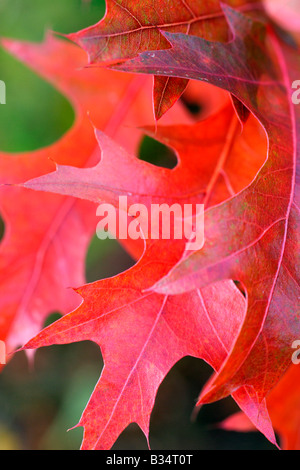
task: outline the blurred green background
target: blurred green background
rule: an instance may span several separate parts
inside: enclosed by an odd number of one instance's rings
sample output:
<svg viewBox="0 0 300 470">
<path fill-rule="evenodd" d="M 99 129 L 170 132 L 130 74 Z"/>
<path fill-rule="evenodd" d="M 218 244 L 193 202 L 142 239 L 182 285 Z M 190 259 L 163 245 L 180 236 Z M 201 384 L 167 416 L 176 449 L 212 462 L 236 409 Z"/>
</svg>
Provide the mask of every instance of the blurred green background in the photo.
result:
<svg viewBox="0 0 300 470">
<path fill-rule="evenodd" d="M 82 428 L 66 431 L 77 423 L 100 374 L 102 363 L 101 353 L 96 345 L 89 341 L 70 345 L 49 347 L 36 352 L 34 366 L 27 359 L 24 352 L 17 354 L 0 375 L 0 450 L 11 449 L 43 450 L 48 449 L 79 449 L 82 437 Z M 221 402 L 203 407 L 195 420 L 191 422 L 191 415 L 198 395 L 211 373 L 211 369 L 202 361 L 191 358 L 185 358 L 177 364 L 165 379 L 159 390 L 151 421 L 150 443 L 153 449 L 237 449 L 274 449 L 263 436 L 256 432 L 243 434 L 223 431 L 216 428 L 216 423 L 237 410 L 235 403 L 230 398 Z M 5 81 L 7 86 L 7 104 L 0 107 L 0 150 L 11 152 L 31 150 L 53 143 L 72 125 L 74 114 L 69 102 L 50 86 L 0 48 L 0 79 Z M 73 32 L 95 23 L 103 16 L 105 9 L 104 0 L 50 0 L 0 0 L 0 36 L 41 42 L 47 29 L 65 33 Z M 94 238 L 90 246 L 86 264 L 87 280 L 91 281 L 116 274 L 134 263 L 114 240 L 101 241 Z M 136 425 L 132 425 L 121 434 L 113 449 L 146 449 L 146 440 Z M 141 146 L 140 157 L 156 162 L 165 161 L 167 149 L 146 137 Z M 59 315 L 54 313 L 46 323 L 53 321 Z"/>
</svg>

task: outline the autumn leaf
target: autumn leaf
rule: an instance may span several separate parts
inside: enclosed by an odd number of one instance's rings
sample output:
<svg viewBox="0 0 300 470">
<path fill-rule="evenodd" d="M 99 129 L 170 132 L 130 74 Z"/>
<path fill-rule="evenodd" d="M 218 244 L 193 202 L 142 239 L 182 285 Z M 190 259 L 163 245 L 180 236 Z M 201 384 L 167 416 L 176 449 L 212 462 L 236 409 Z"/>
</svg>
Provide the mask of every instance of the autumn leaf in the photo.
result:
<svg viewBox="0 0 300 470">
<path fill-rule="evenodd" d="M 53 311 L 68 312 L 80 303 L 80 297 L 68 287 L 82 285 L 85 281 L 85 258 L 88 247 L 96 229 L 96 217 L 95 206 L 91 203 L 44 193 L 37 198 L 34 194 L 16 186 L 7 186 L 6 183 L 20 183 L 34 177 L 54 171 L 54 161 L 78 167 L 93 165 L 99 158 L 99 150 L 90 119 L 130 150 L 135 151 L 138 147 L 142 133 L 135 128 L 143 119 L 149 123 L 153 122 L 151 110 L 151 81 L 102 69 L 92 70 L 85 68 L 86 54 L 76 46 L 48 35 L 44 43 L 35 44 L 3 39 L 1 45 L 51 83 L 70 99 L 76 114 L 74 125 L 59 141 L 48 147 L 36 151 L 17 154 L 0 153 L 1 193 L 0 210 L 5 223 L 5 234 L 1 244 L 0 264 L 1 268 L 0 290 L 1 294 L 0 338 L 5 339 L 8 353 L 23 344 L 41 329 L 47 316 Z M 172 114 L 187 122 L 185 112 L 178 109 Z M 145 105 L 148 101 L 149 113 L 145 112 Z"/>
<path fill-rule="evenodd" d="M 68 38 L 77 43 L 88 52 L 90 64 L 108 65 L 132 58 L 144 51 L 155 51 L 159 49 L 166 49 L 170 47 L 170 43 L 162 32 L 179 32 L 187 35 L 198 36 L 210 40 L 226 41 L 228 37 L 228 27 L 219 0 L 213 0 L 202 2 L 194 0 L 158 0 L 154 7 L 153 1 L 107 0 L 107 10 L 103 19 L 98 23 L 79 32 L 67 35 Z M 156 119 L 160 119 L 180 97 L 187 86 L 188 80 L 183 77 L 167 77 L 156 75 L 154 81 L 154 108 Z M 262 7 L 257 0 L 224 0 L 226 4 L 254 14 Z M 151 56 L 155 57 L 155 52 L 151 52 Z"/>
<path fill-rule="evenodd" d="M 143 256 L 133 268 L 113 278 L 93 283 L 76 290 L 84 299 L 79 308 L 44 330 L 25 345 L 25 349 L 90 339 L 101 347 L 105 365 L 100 379 L 79 423 L 85 430 L 82 449 L 109 449 L 124 428 L 132 422 L 138 423 L 149 442 L 149 421 L 158 387 L 167 373 L 178 360 L 187 355 L 203 358 L 216 370 L 220 368 L 238 331 L 244 315 L 245 299 L 232 282 L 228 281 L 180 296 L 161 295 L 151 292 L 145 293 L 155 279 L 159 279 L 181 258 L 185 245 L 184 240 L 151 241 L 147 239 Z M 128 196 L 128 203 L 141 202 L 147 206 L 156 201 L 182 204 L 193 201 L 203 202 L 206 198 L 208 205 L 227 198 L 258 171 L 264 160 L 266 149 L 265 137 L 254 118 L 247 121 L 242 133 L 240 123 L 230 103 L 220 112 L 206 120 L 190 126 L 159 127 L 156 134 L 161 141 L 169 144 L 176 150 L 179 164 L 172 170 L 155 167 L 128 154 L 100 131 L 96 132 L 102 152 L 100 161 L 94 168 L 82 169 L 59 166 L 54 173 L 37 178 L 25 184 L 27 188 L 70 194 L 99 202 L 105 200 L 116 206 L 120 195 Z M 233 393 L 233 397 L 258 428 L 275 444 L 276 440 L 264 401 L 259 402 L 250 387 L 242 387 Z M 236 164 L 245 153 L 245 167 L 239 164 L 240 180 L 232 178 L 236 171 Z M 257 154 L 253 153 L 249 144 L 254 138 L 257 144 Z M 203 148 L 204 159 L 199 158 L 199 148 Z M 147 175 L 146 181 L 141 175 Z"/>
<path fill-rule="evenodd" d="M 260 22 L 255 22 L 238 12 L 224 5 L 224 9 L 234 37 L 227 45 L 181 34 L 163 33 L 172 45 L 171 49 L 156 52 L 155 60 L 146 52 L 118 67 L 125 71 L 178 76 L 206 81 L 229 91 L 257 117 L 265 129 L 268 140 L 268 157 L 265 164 L 250 185 L 230 200 L 207 211 L 205 219 L 205 244 L 202 250 L 186 257 L 162 280 L 152 288 L 159 293 L 178 294 L 224 279 L 240 280 L 247 292 L 247 312 L 243 325 L 228 357 L 218 374 L 214 376 L 201 395 L 199 402 L 204 403 L 223 398 L 242 385 L 252 386 L 256 391 L 259 400 L 263 399 L 277 383 L 291 362 L 291 345 L 299 335 L 299 200 L 297 164 L 299 157 L 299 107 L 293 105 L 291 99 L 291 85 L 300 75 L 299 51 L 280 40 L 273 31 Z"/>
</svg>

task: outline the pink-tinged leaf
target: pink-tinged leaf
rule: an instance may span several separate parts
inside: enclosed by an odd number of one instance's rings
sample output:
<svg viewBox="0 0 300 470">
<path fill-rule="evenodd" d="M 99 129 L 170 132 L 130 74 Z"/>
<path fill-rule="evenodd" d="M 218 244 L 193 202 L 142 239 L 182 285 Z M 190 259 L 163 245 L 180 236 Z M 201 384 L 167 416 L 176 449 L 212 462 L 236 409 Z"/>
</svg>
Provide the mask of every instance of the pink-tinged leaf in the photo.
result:
<svg viewBox="0 0 300 470">
<path fill-rule="evenodd" d="M 59 141 L 48 147 L 36 151 L 17 154 L 0 153 L 1 195 L 0 208 L 5 224 L 5 235 L 1 243 L 0 270 L 1 274 L 0 283 L 0 338 L 6 342 L 8 352 L 22 344 L 39 331 L 48 315 L 53 311 L 68 312 L 79 304 L 81 298 L 68 287 L 82 285 L 85 281 L 85 257 L 89 243 L 96 230 L 96 205 L 87 202 L 45 193 L 38 196 L 20 187 L 4 185 L 10 183 L 18 184 L 31 178 L 54 171 L 54 162 L 76 167 L 91 166 L 99 160 L 99 150 L 90 119 L 131 151 L 136 151 L 142 135 L 136 128 L 141 122 L 150 124 L 154 122 L 151 110 L 152 94 L 152 78 L 137 77 L 100 69 L 86 69 L 86 54 L 76 46 L 48 35 L 42 45 L 4 39 L 1 45 L 51 83 L 71 101 L 76 113 L 74 125 Z M 179 105 L 167 117 L 166 122 L 190 122 L 185 112 Z"/>
<path fill-rule="evenodd" d="M 205 120 L 192 125 L 159 126 L 156 130 L 150 127 L 144 129 L 148 134 L 173 148 L 176 152 L 178 163 L 174 169 L 161 168 L 140 160 L 126 152 L 104 133 L 96 129 L 96 136 L 101 149 L 101 159 L 96 166 L 84 169 L 58 165 L 55 172 L 25 182 L 22 186 L 38 191 L 44 191 L 73 196 L 98 203 L 106 201 L 118 208 L 120 196 L 127 195 L 129 205 L 135 203 L 143 203 L 148 207 L 154 203 L 204 203 L 208 206 L 224 201 L 250 183 L 264 163 L 267 149 L 266 137 L 261 127 L 255 118 L 251 116 L 241 133 L 241 126 L 229 101 L 223 109 Z M 256 146 L 255 151 L 250 146 L 255 140 Z M 204 158 L 199 158 L 200 149 Z"/>
<path fill-rule="evenodd" d="M 132 269 L 113 278 L 93 283 L 76 290 L 84 299 L 79 308 L 44 330 L 24 346 L 26 349 L 90 339 L 100 346 L 105 364 L 101 377 L 79 423 L 85 429 L 82 449 L 109 449 L 124 428 L 132 422 L 138 423 L 149 441 L 149 421 L 158 387 L 172 366 L 182 357 L 189 355 L 204 359 L 216 370 L 220 368 L 228 354 L 242 322 L 245 310 L 245 298 L 230 280 L 178 296 L 162 295 L 147 291 L 154 281 L 159 279 L 181 258 L 185 245 L 182 240 L 148 241 L 142 258 Z M 259 131 L 259 126 L 254 118 L 249 118 L 241 134 L 240 124 L 231 105 L 204 121 L 191 126 L 159 127 L 156 135 L 163 142 L 173 147 L 177 151 L 178 165 L 174 170 L 157 168 L 129 155 L 101 132 L 96 132 L 102 151 L 101 160 L 95 168 L 81 169 L 60 166 L 55 173 L 28 182 L 25 186 L 38 190 L 65 192 L 94 201 L 106 200 L 117 206 L 119 195 L 127 195 L 129 203 L 141 202 L 148 206 L 152 202 L 202 202 L 206 199 L 208 205 L 227 199 L 257 172 L 263 163 L 266 153 L 265 135 Z M 242 387 L 233 392 L 233 398 L 271 442 L 277 444 L 264 400 L 260 403 L 252 387 Z M 236 170 L 236 164 L 240 169 L 240 178 L 228 183 Z M 249 144 L 255 140 L 258 154 L 253 153 Z M 245 155 L 247 163 L 240 165 L 241 155 Z M 199 150 L 202 146 L 204 158 L 199 158 Z"/>
</svg>

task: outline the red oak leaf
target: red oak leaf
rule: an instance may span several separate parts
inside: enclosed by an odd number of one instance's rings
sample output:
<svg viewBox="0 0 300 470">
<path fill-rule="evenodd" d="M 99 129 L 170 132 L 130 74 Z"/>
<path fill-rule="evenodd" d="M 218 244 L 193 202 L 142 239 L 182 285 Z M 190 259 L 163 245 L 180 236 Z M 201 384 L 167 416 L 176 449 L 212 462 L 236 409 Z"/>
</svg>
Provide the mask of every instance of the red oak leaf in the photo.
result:
<svg viewBox="0 0 300 470">
<path fill-rule="evenodd" d="M 113 278 L 92 283 L 75 290 L 84 298 L 81 306 L 44 330 L 26 344 L 25 349 L 90 339 L 100 346 L 105 364 L 102 374 L 79 423 L 85 429 L 82 449 L 106 449 L 111 447 L 124 428 L 132 422 L 137 422 L 149 440 L 149 421 L 158 387 L 169 370 L 178 360 L 187 355 L 203 358 L 216 370 L 220 368 L 230 349 L 243 320 L 245 299 L 230 280 L 178 296 L 162 295 L 145 291 L 180 259 L 185 246 L 184 240 L 147 240 L 143 256 L 133 268 Z M 98 202 L 106 200 L 117 207 L 119 195 L 127 195 L 129 204 L 139 202 L 149 207 L 152 202 L 176 203 L 202 202 L 207 198 L 207 206 L 228 197 L 258 171 L 266 155 L 265 137 L 254 118 L 247 120 L 242 133 L 238 119 L 231 105 L 206 120 L 192 126 L 159 128 L 157 134 L 162 141 L 167 142 L 177 151 L 178 165 L 172 170 L 157 168 L 126 153 L 102 132 L 96 131 L 102 152 L 100 161 L 94 168 L 82 169 L 59 166 L 56 172 L 35 179 L 25 184 L 27 188 L 70 194 Z M 258 428 L 275 444 L 275 438 L 264 400 L 260 403 L 251 387 L 242 387 L 232 393 L 235 400 Z M 246 165 L 238 165 L 241 177 L 240 181 L 231 177 L 243 155 Z M 257 145 L 256 153 L 252 151 L 249 143 L 255 141 Z M 199 159 L 199 148 L 203 148 L 203 157 Z M 173 136 L 176 130 L 178 140 Z"/>
<path fill-rule="evenodd" d="M 299 5 L 297 0 L 264 0 L 265 7 L 272 18 L 280 25 L 284 28 L 288 30 L 300 32 L 300 18 Z"/>
<path fill-rule="evenodd" d="M 189 254 L 162 280 L 152 288 L 159 293 L 178 294 L 224 279 L 235 279 L 243 284 L 247 292 L 247 314 L 231 351 L 218 374 L 214 376 L 201 395 L 200 403 L 220 399 L 243 385 L 252 386 L 256 392 L 258 400 L 262 400 L 276 384 L 291 362 L 291 344 L 300 336 L 299 321 L 299 233 L 299 163 L 300 141 L 299 136 L 300 108 L 293 105 L 291 98 L 291 85 L 300 75 L 299 50 L 281 41 L 271 28 L 259 22 L 255 22 L 235 10 L 223 6 L 233 33 L 233 38 L 228 44 L 206 41 L 202 39 L 181 34 L 163 33 L 173 46 L 169 49 L 156 52 L 155 60 L 146 52 L 120 66 L 122 70 L 135 72 L 179 76 L 207 81 L 230 92 L 259 119 L 265 130 L 268 138 L 268 159 L 252 183 L 237 195 L 224 203 L 207 210 L 205 218 L 205 245 L 201 251 Z"/>
<path fill-rule="evenodd" d="M 4 238 L 1 243 L 0 270 L 1 274 L 0 285 L 1 300 L 0 305 L 0 338 L 6 342 L 8 352 L 25 342 L 40 330 L 47 316 L 53 311 L 68 312 L 81 302 L 79 296 L 66 287 L 82 285 L 85 281 L 85 257 L 88 246 L 96 228 L 95 206 L 87 202 L 50 194 L 35 195 L 19 187 L 2 185 L 0 208 L 6 227 Z M 151 108 L 151 80 L 100 69 L 86 69 L 86 54 L 75 45 L 49 36 L 43 44 L 26 43 L 10 40 L 2 40 L 4 47 L 46 79 L 70 99 L 75 109 L 76 117 L 73 127 L 55 144 L 37 151 L 17 154 L 0 153 L 0 165 L 1 183 L 19 183 L 33 177 L 53 171 L 55 167 L 53 161 L 78 167 L 89 166 L 98 161 L 99 151 L 90 119 L 125 146 L 128 150 L 135 151 L 142 135 L 135 127 L 142 122 L 154 123 Z M 186 112 L 179 107 L 165 121 L 174 122 L 175 117 L 187 123 Z"/>
<path fill-rule="evenodd" d="M 116 277 L 91 284 L 76 290 L 83 298 L 83 303 L 79 308 L 44 330 L 28 343 L 24 348 L 37 348 L 53 344 L 62 344 L 90 339 L 101 347 L 105 365 L 100 378 L 78 425 L 84 427 L 84 437 L 82 449 L 109 449 L 127 425 L 133 422 L 137 423 L 149 441 L 149 425 L 150 417 L 159 385 L 174 364 L 183 357 L 189 355 L 202 358 L 215 367 L 219 367 L 224 360 L 241 321 L 244 308 L 244 299 L 235 286 L 227 282 L 179 296 L 168 296 L 143 292 L 154 279 L 158 279 L 178 257 L 178 252 L 173 245 L 173 253 L 171 253 L 169 241 L 164 243 L 158 242 L 148 245 L 142 260 L 132 269 Z M 269 440 L 276 441 L 264 405 L 256 403 L 249 390 L 241 388 L 232 395 L 246 412 L 251 405 L 253 417 L 260 415 L 261 425 L 268 433 Z"/>
</svg>

